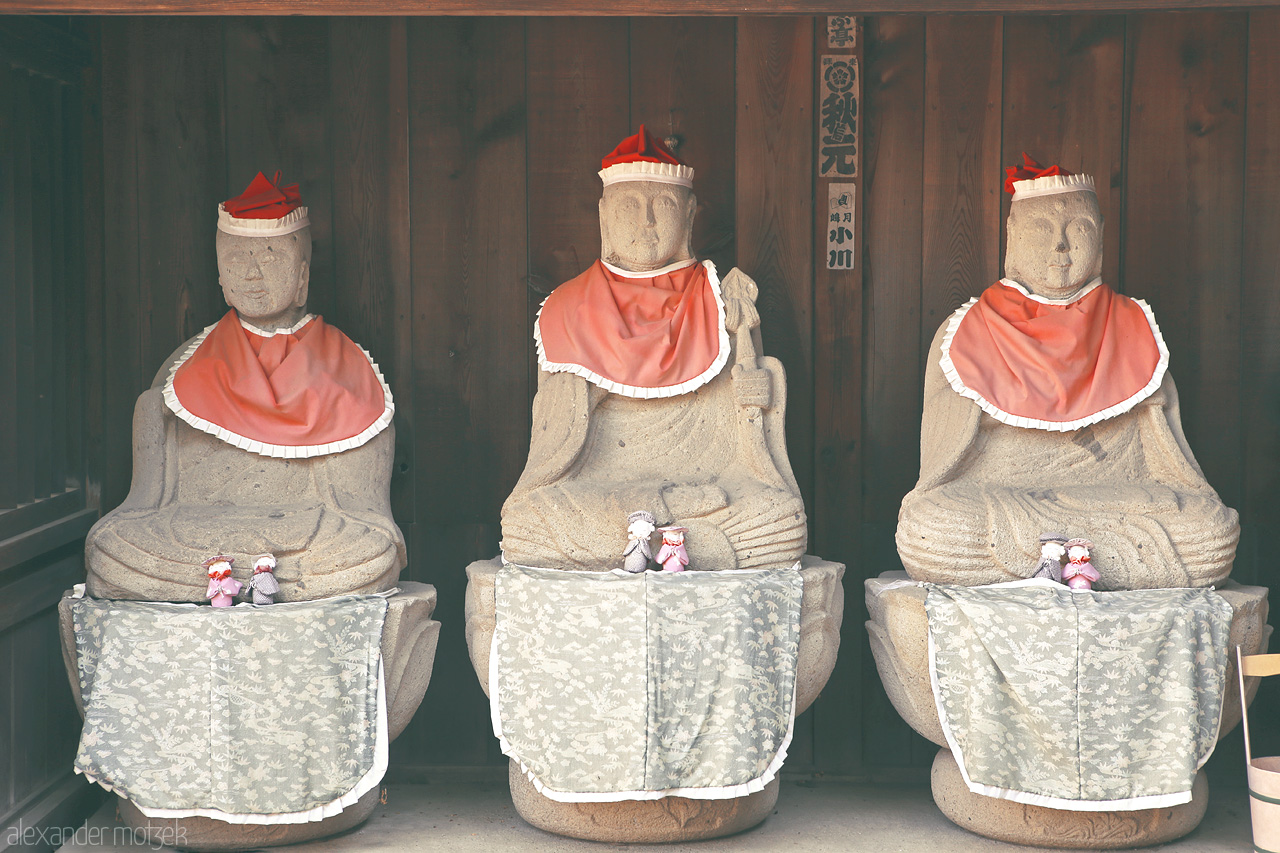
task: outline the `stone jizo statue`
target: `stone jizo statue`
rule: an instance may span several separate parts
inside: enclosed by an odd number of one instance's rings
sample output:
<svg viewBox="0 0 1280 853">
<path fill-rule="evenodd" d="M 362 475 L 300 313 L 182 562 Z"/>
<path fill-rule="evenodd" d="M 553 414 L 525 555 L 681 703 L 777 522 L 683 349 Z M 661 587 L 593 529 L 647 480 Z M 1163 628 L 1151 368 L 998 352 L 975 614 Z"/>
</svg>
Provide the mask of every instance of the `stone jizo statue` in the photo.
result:
<svg viewBox="0 0 1280 853">
<path fill-rule="evenodd" d="M 1204 476 L 1183 434 L 1175 386 L 1167 371 L 1168 352 L 1149 305 L 1113 292 L 1101 279 L 1103 221 L 1091 177 L 1035 168 L 1009 169 L 1010 212 L 1004 278 L 954 313 L 934 337 L 926 368 L 919 482 L 902 502 L 896 542 L 906 571 L 916 580 L 975 585 L 1029 577 L 1037 563 L 1040 533 L 1045 530 L 1079 531 L 1096 543 L 1095 559 L 1103 590 L 1219 585 L 1230 573 L 1239 532 L 1237 512 L 1225 506 Z"/>
<path fill-rule="evenodd" d="M 357 591 L 380 591 L 392 587 L 406 562 L 404 540 L 392 517 L 388 499 L 394 440 L 392 395 L 368 353 L 306 309 L 311 253 L 310 222 L 293 186 L 280 188 L 260 174 L 242 196 L 220 205 L 216 246 L 220 283 L 230 311 L 217 323 L 178 348 L 137 402 L 134 420 L 133 480 L 127 500 L 95 525 L 87 540 L 89 594 L 102 597 L 181 601 L 201 601 L 207 581 L 200 564 L 212 554 L 236 556 L 235 573 L 249 583 L 255 554 L 277 554 L 278 600 L 289 601 Z"/>
<path fill-rule="evenodd" d="M 689 558 L 699 568 L 739 569 L 793 565 L 805 551 L 806 517 L 784 444 L 785 376 L 778 360 L 761 356 L 755 283 L 736 268 L 721 283 L 712 264 L 694 260 L 690 244 L 696 201 L 692 188 L 693 171 L 643 129 L 603 160 L 600 209 L 602 257 L 585 272 L 556 289 L 544 302 L 535 330 L 541 370 L 533 411 L 532 443 L 526 468 L 502 512 L 504 558 L 528 566 L 607 570 L 621 566 L 618 543 L 627 541 L 627 514 L 642 508 L 661 524 L 686 527 Z"/>
</svg>

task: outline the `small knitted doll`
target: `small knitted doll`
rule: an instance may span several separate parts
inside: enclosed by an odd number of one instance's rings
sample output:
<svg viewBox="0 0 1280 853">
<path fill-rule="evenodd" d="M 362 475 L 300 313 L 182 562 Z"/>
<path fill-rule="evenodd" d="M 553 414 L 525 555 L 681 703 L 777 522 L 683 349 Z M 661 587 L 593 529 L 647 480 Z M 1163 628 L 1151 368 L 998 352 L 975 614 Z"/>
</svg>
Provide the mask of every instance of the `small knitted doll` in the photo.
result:
<svg viewBox="0 0 1280 853">
<path fill-rule="evenodd" d="M 1091 541 L 1081 538 L 1072 538 L 1065 543 L 1069 560 L 1063 570 L 1062 578 L 1072 590 L 1090 590 L 1093 583 L 1100 580 L 1100 574 L 1091 563 L 1089 551 L 1094 545 Z"/>
<path fill-rule="evenodd" d="M 656 522 L 652 513 L 642 510 L 631 513 L 628 517 L 628 531 L 629 541 L 623 553 L 625 559 L 623 568 L 630 573 L 640 573 L 646 570 L 653 556 L 649 540 L 656 528 Z"/>
<path fill-rule="evenodd" d="M 658 563 L 662 564 L 664 572 L 681 572 L 690 563 L 684 544 L 684 535 L 687 529 L 679 526 L 667 526 L 658 529 L 662 532 L 663 543 L 655 559 Z"/>
<path fill-rule="evenodd" d="M 254 572 L 250 579 L 248 586 L 252 591 L 252 603 L 256 605 L 265 605 L 274 603 L 273 595 L 279 592 L 280 588 L 273 574 L 277 562 L 275 556 L 268 553 L 255 557 Z"/>
<path fill-rule="evenodd" d="M 231 577 L 231 564 L 235 561 L 232 557 L 224 555 L 217 555 L 206 560 L 203 564 L 208 569 L 209 583 L 206 594 L 214 607 L 230 607 L 233 603 L 234 596 L 238 594 L 242 588 L 242 584 L 238 581 Z"/>
<path fill-rule="evenodd" d="M 1046 578 L 1052 581 L 1062 582 L 1062 562 L 1066 552 L 1067 537 L 1061 534 L 1053 533 L 1045 533 L 1040 536 L 1041 554 L 1033 575 L 1034 578 Z"/>
</svg>

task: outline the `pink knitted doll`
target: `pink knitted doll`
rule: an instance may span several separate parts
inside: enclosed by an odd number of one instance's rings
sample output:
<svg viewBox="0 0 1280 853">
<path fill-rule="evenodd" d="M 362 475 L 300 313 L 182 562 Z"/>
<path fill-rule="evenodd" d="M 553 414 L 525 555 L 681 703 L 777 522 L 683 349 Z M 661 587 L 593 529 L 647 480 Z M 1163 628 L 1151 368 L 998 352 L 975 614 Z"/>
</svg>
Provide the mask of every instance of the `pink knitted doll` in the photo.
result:
<svg viewBox="0 0 1280 853">
<path fill-rule="evenodd" d="M 232 606 L 234 596 L 240 592 L 243 584 L 231 577 L 231 565 L 234 561 L 233 557 L 222 555 L 217 555 L 206 560 L 203 564 L 208 569 L 209 583 L 206 595 L 214 607 L 227 607 Z"/>
<path fill-rule="evenodd" d="M 1091 541 L 1081 538 L 1072 538 L 1065 543 L 1069 560 L 1062 570 L 1062 579 L 1072 590 L 1090 590 L 1093 583 L 1100 580 L 1100 574 L 1091 563 L 1089 551 L 1094 545 Z"/>
<path fill-rule="evenodd" d="M 690 563 L 684 544 L 684 535 L 687 529 L 679 526 L 666 526 L 658 529 L 662 534 L 663 543 L 655 559 L 659 563 L 663 566 L 663 572 L 681 572 Z"/>
</svg>

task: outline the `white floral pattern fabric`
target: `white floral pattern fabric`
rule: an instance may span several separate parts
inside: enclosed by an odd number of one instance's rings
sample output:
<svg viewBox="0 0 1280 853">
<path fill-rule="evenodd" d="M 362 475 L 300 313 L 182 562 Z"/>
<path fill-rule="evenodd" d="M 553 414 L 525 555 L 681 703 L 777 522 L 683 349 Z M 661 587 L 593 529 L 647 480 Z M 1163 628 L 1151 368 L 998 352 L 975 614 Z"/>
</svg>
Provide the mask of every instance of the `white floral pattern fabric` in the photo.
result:
<svg viewBox="0 0 1280 853">
<path fill-rule="evenodd" d="M 926 584 L 930 666 L 936 702 L 948 742 L 971 791 L 1053 808 L 1087 811 L 1149 809 L 1189 802 L 1195 775 L 1217 743 L 1233 608 L 1212 589 L 1168 589 L 1122 592 L 1082 592 L 1042 579 L 979 587 Z"/>
<path fill-rule="evenodd" d="M 798 569 L 627 574 L 536 569 L 507 565 L 496 579 L 496 624 L 491 661 L 491 706 L 495 731 L 506 754 L 518 760 L 541 794 L 563 802 L 603 802 L 671 796 L 710 799 L 736 797 L 763 789 L 780 767 L 792 734 L 802 582 Z"/>
<path fill-rule="evenodd" d="M 78 665 L 86 715 L 74 769 L 130 800 L 151 816 L 205 815 L 237 823 L 301 823 L 339 812 L 356 787 L 372 788 L 380 728 L 385 738 L 385 705 L 380 706 L 380 643 L 387 602 L 383 596 L 360 595 L 258 607 L 246 604 L 228 608 L 83 598 L 72 603 Z M 304 815 L 297 819 L 269 819 L 281 815 Z M 380 764 L 385 771 L 385 743 Z"/>
</svg>

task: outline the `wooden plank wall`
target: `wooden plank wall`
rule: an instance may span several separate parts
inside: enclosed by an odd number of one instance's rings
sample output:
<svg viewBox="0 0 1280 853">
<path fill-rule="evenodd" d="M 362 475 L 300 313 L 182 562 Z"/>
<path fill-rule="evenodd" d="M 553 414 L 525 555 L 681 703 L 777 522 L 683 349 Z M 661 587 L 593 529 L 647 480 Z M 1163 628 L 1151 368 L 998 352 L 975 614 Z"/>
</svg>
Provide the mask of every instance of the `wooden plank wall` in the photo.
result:
<svg viewBox="0 0 1280 853">
<path fill-rule="evenodd" d="M 1106 276 L 1125 292 L 1150 300 L 1172 347 L 1187 433 L 1211 483 L 1241 512 L 1244 535 L 1235 576 L 1245 582 L 1280 583 L 1262 534 L 1280 521 L 1280 350 L 1272 330 L 1280 323 L 1280 13 L 1212 11 L 1134 15 L 884 17 L 864 21 L 860 270 L 851 281 L 826 275 L 815 232 L 814 130 L 821 19 L 165 19 L 104 21 L 102 47 L 106 291 L 104 506 L 115 506 L 128 490 L 129 411 L 166 354 L 222 312 L 213 262 L 213 203 L 240 190 L 258 169 L 300 181 L 315 224 L 312 305 L 372 350 L 398 397 L 394 510 L 411 543 L 409 577 L 437 585 L 443 629 L 433 683 L 418 717 L 392 754 L 401 776 L 500 763 L 461 634 L 465 564 L 497 553 L 499 509 L 524 464 L 535 374 L 530 322 L 543 295 L 597 255 L 598 159 L 640 123 L 682 139 L 681 154 L 698 170 L 698 249 L 725 270 L 736 263 L 760 282 L 765 348 L 788 367 L 790 455 L 808 505 L 814 548 L 848 564 L 844 646 L 833 683 L 800 725 L 789 768 L 838 775 L 917 778 L 934 751 L 901 724 L 882 693 L 865 641 L 861 580 L 898 566 L 892 540 L 899 500 L 915 481 L 923 362 L 932 333 L 955 307 L 999 277 L 1003 247 L 1003 168 L 1022 152 L 1096 175 L 1106 224 Z"/>
<path fill-rule="evenodd" d="M 86 187 L 94 178 L 96 167 L 85 159 L 85 112 L 95 110 L 93 87 L 85 85 L 85 73 L 92 63 L 91 43 L 79 27 L 64 19 L 0 21 L 0 849 L 13 842 L 12 827 L 81 820 L 98 796 L 71 772 L 80 725 L 60 655 L 56 606 L 62 591 L 83 579 L 83 538 L 96 515 L 96 487 L 90 482 L 85 450 L 102 416 L 85 390 L 95 384 L 96 368 L 86 351 L 86 311 L 99 297 L 99 279 L 89 260 L 99 248 L 87 236 L 99 228 L 91 210 L 101 210 L 100 196 L 86 217 Z"/>
</svg>

